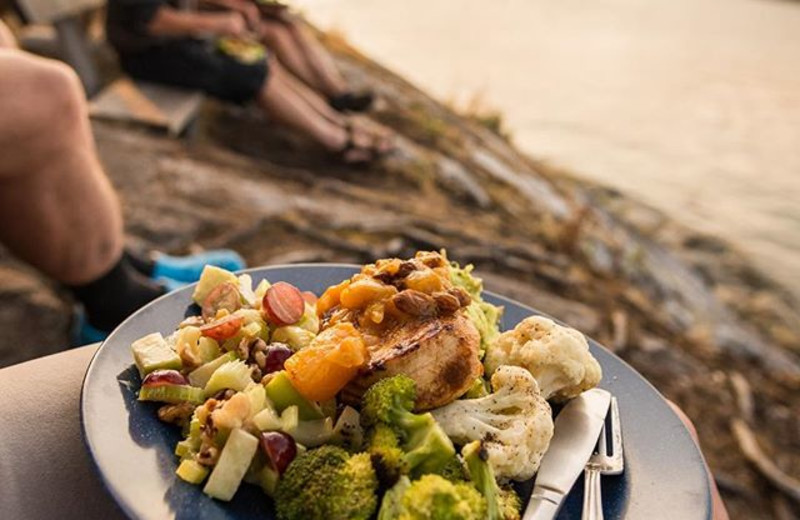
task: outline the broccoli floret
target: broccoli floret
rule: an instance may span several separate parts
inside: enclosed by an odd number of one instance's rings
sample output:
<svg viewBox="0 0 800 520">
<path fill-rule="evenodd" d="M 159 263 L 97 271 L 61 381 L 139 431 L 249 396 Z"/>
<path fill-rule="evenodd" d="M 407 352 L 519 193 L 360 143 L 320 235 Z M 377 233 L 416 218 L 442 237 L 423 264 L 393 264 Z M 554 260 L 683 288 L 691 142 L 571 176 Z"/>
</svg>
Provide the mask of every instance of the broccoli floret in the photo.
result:
<svg viewBox="0 0 800 520">
<path fill-rule="evenodd" d="M 454 455 L 436 474 L 454 483 L 465 482 L 468 480 L 465 471 L 464 466 L 458 456 Z"/>
<path fill-rule="evenodd" d="M 404 476 L 384 497 L 377 520 L 484 520 L 486 516 L 486 502 L 477 490 L 469 483 L 453 483 L 437 475 L 426 475 L 412 483 Z"/>
<path fill-rule="evenodd" d="M 377 507 L 377 493 L 378 482 L 368 454 L 364 453 L 352 455 L 341 448 L 333 446 L 324 446 L 299 455 L 290 465 L 278 483 L 275 495 L 277 517 L 281 520 L 305 520 L 311 518 L 324 518 L 329 520 L 370 519 Z"/>
<path fill-rule="evenodd" d="M 404 375 L 398 375 L 378 382 L 368 389 L 363 398 L 362 420 L 367 429 L 382 423 L 390 428 L 397 435 L 409 472 L 413 475 L 421 475 L 427 473 L 435 473 L 441 470 L 456 453 L 452 442 L 430 413 L 416 414 L 412 412 L 416 396 L 415 381 Z"/>
<path fill-rule="evenodd" d="M 493 469 L 488 462 L 489 454 L 481 441 L 473 441 L 462 448 L 462 455 L 469 471 L 470 478 L 472 482 L 485 499 L 487 504 L 486 520 L 519 520 L 519 499 L 512 489 L 502 489 L 498 486 Z"/>
<path fill-rule="evenodd" d="M 400 446 L 398 437 L 390 427 L 383 423 L 378 423 L 370 430 L 367 440 L 367 452 L 369 453 L 381 487 L 385 489 L 393 486 L 401 476 L 409 473 L 409 466 L 405 458 L 405 454 Z"/>
</svg>

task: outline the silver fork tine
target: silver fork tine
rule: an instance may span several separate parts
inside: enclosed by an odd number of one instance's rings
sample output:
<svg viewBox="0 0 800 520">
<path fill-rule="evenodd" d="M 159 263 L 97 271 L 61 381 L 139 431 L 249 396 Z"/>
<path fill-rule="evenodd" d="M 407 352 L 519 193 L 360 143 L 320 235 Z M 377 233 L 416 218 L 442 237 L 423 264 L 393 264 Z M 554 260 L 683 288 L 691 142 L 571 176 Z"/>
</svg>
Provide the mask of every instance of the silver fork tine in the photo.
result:
<svg viewBox="0 0 800 520">
<path fill-rule="evenodd" d="M 609 410 L 610 418 L 609 428 L 605 427 L 609 420 L 608 416 L 605 421 L 599 437 L 596 452 L 592 455 L 587 463 L 585 473 L 584 499 L 582 516 L 582 520 L 603 520 L 602 499 L 602 493 L 600 481 L 600 475 L 616 475 L 622 473 L 624 464 L 621 427 L 618 406 L 616 398 L 612 396 Z M 611 445 L 612 453 L 609 454 L 607 435 L 611 435 Z"/>
</svg>

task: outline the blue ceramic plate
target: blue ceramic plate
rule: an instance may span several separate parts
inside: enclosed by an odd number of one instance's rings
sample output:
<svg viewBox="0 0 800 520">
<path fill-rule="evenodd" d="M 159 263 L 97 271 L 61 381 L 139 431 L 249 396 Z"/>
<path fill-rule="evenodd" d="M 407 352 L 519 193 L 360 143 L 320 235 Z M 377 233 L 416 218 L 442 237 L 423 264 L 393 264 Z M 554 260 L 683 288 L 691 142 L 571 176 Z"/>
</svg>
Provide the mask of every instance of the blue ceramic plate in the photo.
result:
<svg viewBox="0 0 800 520">
<path fill-rule="evenodd" d="M 187 313 L 191 313 L 191 286 L 158 299 L 140 310 L 116 329 L 97 352 L 86 373 L 81 400 L 82 425 L 87 447 L 107 489 L 127 515 L 136 519 L 213 519 L 274 518 L 272 503 L 257 486 L 243 485 L 230 503 L 219 502 L 204 495 L 200 487 L 187 484 L 175 476 L 177 460 L 172 451 L 179 438 L 179 429 L 158 422 L 155 404 L 138 402 L 135 395 L 140 383 L 128 346 L 135 340 L 151 332 L 171 333 Z M 592 351 L 603 367 L 604 375 L 601 386 L 618 396 L 625 450 L 625 473 L 619 476 L 602 478 L 605 518 L 702 520 L 710 518 L 710 494 L 701 455 L 686 430 L 655 389 L 629 366 L 595 342 L 590 342 Z M 300 288 L 320 294 L 327 287 L 351 276 L 358 268 L 344 265 L 316 264 L 271 267 L 249 270 L 254 280 L 288 281 Z M 506 330 L 536 311 L 497 295 L 487 294 L 487 300 L 505 307 L 502 329 Z M 580 478 L 558 518 L 580 519 L 582 482 Z M 530 490 L 531 482 L 520 485 L 521 492 Z"/>
</svg>

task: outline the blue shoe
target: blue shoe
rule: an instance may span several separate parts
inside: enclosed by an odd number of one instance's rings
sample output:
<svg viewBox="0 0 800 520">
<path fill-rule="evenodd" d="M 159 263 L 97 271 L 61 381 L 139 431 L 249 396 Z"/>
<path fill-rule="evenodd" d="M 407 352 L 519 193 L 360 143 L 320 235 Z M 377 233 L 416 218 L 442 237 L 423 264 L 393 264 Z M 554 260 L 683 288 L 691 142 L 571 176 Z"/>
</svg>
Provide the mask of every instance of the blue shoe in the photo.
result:
<svg viewBox="0 0 800 520">
<path fill-rule="evenodd" d="M 212 250 L 186 256 L 175 256 L 160 254 L 155 258 L 155 265 L 151 277 L 156 280 L 168 279 L 176 282 L 191 283 L 198 281 L 205 265 L 213 265 L 231 271 L 237 271 L 247 267 L 244 259 L 235 251 L 224 249 Z"/>
<path fill-rule="evenodd" d="M 73 347 L 83 346 L 104 341 L 110 333 L 96 328 L 90 324 L 86 318 L 86 314 L 80 306 L 75 309 L 74 316 L 74 323 L 72 331 L 70 335 L 71 342 Z"/>
</svg>

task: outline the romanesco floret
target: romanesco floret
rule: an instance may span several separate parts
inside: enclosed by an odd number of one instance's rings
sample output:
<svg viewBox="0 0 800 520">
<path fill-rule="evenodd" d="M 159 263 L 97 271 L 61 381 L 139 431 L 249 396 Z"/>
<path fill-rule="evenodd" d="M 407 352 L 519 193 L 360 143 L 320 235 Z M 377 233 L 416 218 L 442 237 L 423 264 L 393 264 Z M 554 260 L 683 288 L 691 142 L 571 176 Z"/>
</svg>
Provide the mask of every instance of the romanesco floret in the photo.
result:
<svg viewBox="0 0 800 520">
<path fill-rule="evenodd" d="M 462 456 L 469 471 L 470 479 L 477 489 L 484 497 L 487 503 L 486 520 L 520 520 L 518 497 L 512 489 L 502 490 L 497 482 L 492 468 L 488 461 L 488 452 L 481 441 L 473 441 L 462 448 Z"/>
<path fill-rule="evenodd" d="M 324 446 L 299 455 L 289 466 L 277 485 L 275 499 L 277 517 L 281 520 L 305 520 L 311 518 L 324 518 L 330 520 L 345 520 L 352 519 L 369 520 L 377 508 L 377 480 L 368 454 L 364 453 L 352 455 L 341 448 L 333 446 Z"/>
<path fill-rule="evenodd" d="M 540 394 L 536 381 L 528 371 L 520 367 L 502 366 L 496 370 L 491 379 L 493 393 L 483 398 L 458 400 L 432 412 L 436 420 L 455 443 L 464 444 L 477 440 L 482 440 L 489 456 L 489 462 L 497 478 L 523 481 L 531 478 L 537 470 L 553 434 L 553 423 L 550 406 Z"/>
<path fill-rule="evenodd" d="M 586 338 L 577 330 L 559 325 L 547 318 L 539 316 L 531 316 L 522 321 L 513 330 L 502 333 L 488 348 L 484 362 L 487 373 L 491 374 L 502 365 L 510 365 L 524 367 L 534 376 L 545 399 L 560 401 L 568 400 L 597 385 L 602 377 L 602 370 L 596 359 L 591 355 Z"/>
<path fill-rule="evenodd" d="M 469 483 L 453 483 L 437 475 L 426 475 L 412 483 L 405 476 L 390 490 L 385 494 L 377 520 L 484 520 L 486 516 L 486 502 L 478 491 Z"/>
<path fill-rule="evenodd" d="M 381 380 L 370 387 L 363 397 L 362 422 L 366 428 L 372 428 L 379 424 L 389 426 L 397 436 L 411 475 L 420 475 L 426 473 L 436 473 L 444 467 L 456 452 L 452 442 L 430 413 L 416 414 L 412 412 L 416 396 L 415 383 L 410 377 L 400 375 Z"/>
</svg>

